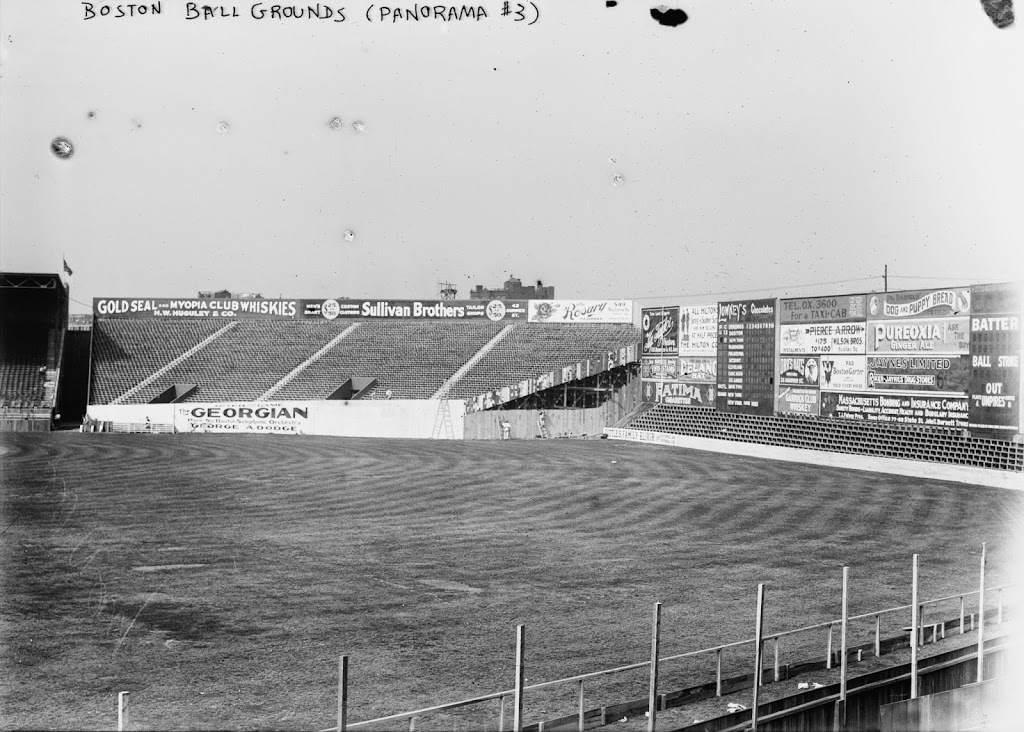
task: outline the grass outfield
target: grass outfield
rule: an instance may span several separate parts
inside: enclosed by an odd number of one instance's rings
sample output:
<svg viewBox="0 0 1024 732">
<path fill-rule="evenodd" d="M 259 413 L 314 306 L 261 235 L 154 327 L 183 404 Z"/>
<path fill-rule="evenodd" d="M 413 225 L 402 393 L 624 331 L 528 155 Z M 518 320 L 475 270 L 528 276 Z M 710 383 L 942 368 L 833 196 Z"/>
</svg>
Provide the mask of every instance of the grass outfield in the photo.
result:
<svg viewBox="0 0 1024 732">
<path fill-rule="evenodd" d="M 765 629 L 768 633 L 839 617 L 842 565 L 852 567 L 851 615 L 910 602 L 911 554 L 921 553 L 921 597 L 937 597 L 976 587 L 981 541 L 988 541 L 988 585 L 1014 580 L 1012 539 L 1024 513 L 1024 493 L 613 441 L 440 442 L 279 436 L 24 434 L 0 434 L 3 576 L 0 603 L 3 727 L 108 729 L 116 723 L 116 692 L 129 690 L 133 728 L 189 729 L 260 728 L 319 729 L 334 725 L 338 656 L 349 654 L 352 722 L 512 687 L 516 624 L 527 625 L 526 675 L 531 683 L 644 660 L 648 656 L 652 603 L 663 602 L 663 656 L 752 637 L 757 583 L 767 582 Z M 587 687 L 587 707 L 645 696 L 645 670 Z M 526 696 L 526 722 L 574 713 L 574 689 Z M 662 671 L 662 690 L 714 679 L 712 665 L 695 662 Z M 495 724 L 496 702 L 484 709 L 418 722 L 417 729 Z M 794 661 L 825 646 L 821 635 L 784 648 Z M 750 671 L 749 651 L 739 650 L 725 664 L 739 672 Z"/>
</svg>

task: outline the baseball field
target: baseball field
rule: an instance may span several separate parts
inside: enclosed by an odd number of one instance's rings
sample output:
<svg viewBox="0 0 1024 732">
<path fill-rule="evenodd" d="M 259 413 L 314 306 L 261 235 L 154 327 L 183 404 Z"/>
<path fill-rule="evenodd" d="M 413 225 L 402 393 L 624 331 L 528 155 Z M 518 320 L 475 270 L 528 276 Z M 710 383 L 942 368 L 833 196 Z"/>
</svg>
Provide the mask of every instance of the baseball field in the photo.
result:
<svg viewBox="0 0 1024 732">
<path fill-rule="evenodd" d="M 334 725 L 339 655 L 350 656 L 351 722 L 512 688 L 516 625 L 526 625 L 526 677 L 531 683 L 642 661 L 648 657 L 652 605 L 662 601 L 662 654 L 679 653 L 752 637 L 757 583 L 766 583 L 765 632 L 779 631 L 839 617 L 842 566 L 850 566 L 852 615 L 910 603 L 911 556 L 920 553 L 922 598 L 950 595 L 977 587 L 981 542 L 988 542 L 988 584 L 1014 580 L 1014 539 L 1024 518 L 1024 492 L 602 440 L 464 442 L 264 436 L 59 434 L 0 434 L 2 578 L 0 590 L 0 662 L 4 728 L 112 729 L 118 691 L 129 691 L 132 729 L 322 729 Z M 646 670 L 588 686 L 588 706 L 645 696 Z M 526 722 L 573 713 L 575 688 L 527 695 Z M 475 728 L 497 715 L 495 704 L 418 722 L 417 729 Z M 696 661 L 664 670 L 663 689 L 713 681 L 713 665 Z M 735 672 L 749 671 L 749 653 L 741 650 L 724 661 Z M 819 638 L 786 647 L 787 654 L 811 653 Z"/>
</svg>

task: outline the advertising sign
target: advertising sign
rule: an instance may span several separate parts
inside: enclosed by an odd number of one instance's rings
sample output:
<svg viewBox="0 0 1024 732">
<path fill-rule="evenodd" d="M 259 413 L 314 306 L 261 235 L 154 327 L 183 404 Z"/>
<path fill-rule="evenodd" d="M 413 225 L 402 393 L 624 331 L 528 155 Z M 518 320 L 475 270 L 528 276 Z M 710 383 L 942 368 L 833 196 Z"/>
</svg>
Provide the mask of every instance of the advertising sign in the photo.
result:
<svg viewBox="0 0 1024 732">
<path fill-rule="evenodd" d="M 780 330 L 780 354 L 865 354 L 865 347 L 867 327 L 866 323 L 849 323 L 841 324 L 824 323 L 816 324 L 781 325 Z"/>
<path fill-rule="evenodd" d="M 971 311 L 971 288 L 960 287 L 937 290 L 923 290 L 879 293 L 868 296 L 867 320 L 947 317 L 968 315 Z"/>
<path fill-rule="evenodd" d="M 867 388 L 873 390 L 904 390 L 950 392 L 962 394 L 967 393 L 970 377 L 970 365 L 971 361 L 969 356 L 871 356 L 867 357 Z"/>
<path fill-rule="evenodd" d="M 519 320 L 524 322 L 527 318 L 526 301 L 476 300 L 302 300 L 302 316 L 308 318 L 332 320 L 337 319 L 363 319 L 367 320 L 388 319 L 447 320 L 487 319 L 492 321 Z"/>
<path fill-rule="evenodd" d="M 975 308 L 971 320 L 970 348 L 971 372 L 968 390 L 970 401 L 969 424 L 972 429 L 995 430 L 1005 433 L 1019 432 L 1020 426 L 1021 293 L 1015 285 L 986 285 L 972 288 Z"/>
<path fill-rule="evenodd" d="M 866 295 L 843 295 L 839 296 L 788 299 L 780 301 L 780 323 L 845 322 L 865 321 L 866 317 Z"/>
<path fill-rule="evenodd" d="M 255 403 L 240 402 L 211 404 L 189 403 L 174 405 L 174 432 L 226 432 L 242 434 L 262 433 L 291 434 L 312 434 L 312 422 L 309 402 L 265 402 Z"/>
<path fill-rule="evenodd" d="M 715 356 L 717 351 L 718 310 L 716 303 L 711 305 L 683 306 L 679 307 L 679 354 L 691 356 Z"/>
<path fill-rule="evenodd" d="M 682 381 L 715 383 L 717 376 L 717 360 L 715 356 L 703 357 L 679 357 L 678 362 L 678 378 Z"/>
<path fill-rule="evenodd" d="M 690 384 L 678 382 L 668 382 L 660 383 L 656 382 L 656 401 L 667 404 L 691 406 L 715 407 L 715 388 L 713 384 Z"/>
<path fill-rule="evenodd" d="M 642 332 L 641 351 L 641 356 L 656 355 L 678 355 L 679 317 L 679 307 L 664 307 L 642 310 L 641 327 Z"/>
<path fill-rule="evenodd" d="M 822 390 L 844 391 L 863 390 L 867 388 L 866 379 L 866 356 L 822 356 L 820 360 L 819 385 Z"/>
<path fill-rule="evenodd" d="M 633 303 L 628 300 L 529 300 L 529 322 L 545 323 L 550 322 L 579 323 L 633 323 Z"/>
<path fill-rule="evenodd" d="M 719 302 L 717 359 L 718 368 L 716 409 L 723 412 L 772 415 L 774 405 L 775 341 L 775 301 L 771 299 Z"/>
<path fill-rule="evenodd" d="M 816 417 L 819 413 L 819 393 L 818 389 L 793 387 L 781 389 L 779 393 L 778 411 L 782 413 L 811 415 Z"/>
<path fill-rule="evenodd" d="M 221 299 L 187 298 L 172 299 L 166 298 L 93 298 L 93 315 L 102 318 L 118 318 L 141 319 L 150 318 L 173 319 L 198 318 L 230 318 L 293 319 L 301 312 L 299 300 L 275 299 Z"/>
<path fill-rule="evenodd" d="M 956 318 L 933 318 L 929 319 L 877 322 L 869 322 L 868 327 L 868 353 L 905 354 L 968 354 L 970 347 L 970 318 L 966 317 Z"/>
<path fill-rule="evenodd" d="M 802 356 L 798 357 L 780 357 L 780 384 L 787 386 L 810 386 L 817 387 L 819 383 L 819 357 L 811 356 Z"/>
<path fill-rule="evenodd" d="M 655 380 L 678 380 L 678 359 L 674 357 L 643 357 L 641 364 L 641 378 Z"/>
<path fill-rule="evenodd" d="M 854 419 L 863 421 L 966 428 L 968 423 L 968 400 L 964 397 L 938 397 L 931 395 L 892 395 L 834 392 L 823 391 L 821 395 L 820 415 L 824 417 Z"/>
</svg>

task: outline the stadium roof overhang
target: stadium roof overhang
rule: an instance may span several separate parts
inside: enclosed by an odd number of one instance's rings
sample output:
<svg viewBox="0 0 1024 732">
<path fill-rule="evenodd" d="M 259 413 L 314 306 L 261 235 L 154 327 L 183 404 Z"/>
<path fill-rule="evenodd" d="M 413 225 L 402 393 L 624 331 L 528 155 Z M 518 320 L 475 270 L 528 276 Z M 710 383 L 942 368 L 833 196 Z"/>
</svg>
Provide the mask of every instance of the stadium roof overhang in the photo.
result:
<svg viewBox="0 0 1024 732">
<path fill-rule="evenodd" d="M 65 286 L 58 274 L 22 273 L 13 273 L 1 272 L 0 277 L 0 288 L 7 289 L 60 290 L 64 290 Z"/>
</svg>

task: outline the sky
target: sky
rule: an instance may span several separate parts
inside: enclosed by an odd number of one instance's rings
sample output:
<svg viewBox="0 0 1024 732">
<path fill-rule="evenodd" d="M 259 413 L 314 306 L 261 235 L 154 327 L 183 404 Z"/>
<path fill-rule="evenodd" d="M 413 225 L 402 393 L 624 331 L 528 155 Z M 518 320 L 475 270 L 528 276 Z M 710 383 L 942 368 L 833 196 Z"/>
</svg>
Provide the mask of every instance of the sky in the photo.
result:
<svg viewBox="0 0 1024 732">
<path fill-rule="evenodd" d="M 669 4 L 686 12 L 688 20 L 671 28 L 653 20 L 649 5 L 623 0 L 610 9 L 603 0 L 538 0 L 526 4 L 523 22 L 501 14 L 502 2 L 483 2 L 487 18 L 456 21 L 381 19 L 381 5 L 333 0 L 331 20 L 253 18 L 272 4 L 244 2 L 220 6 L 229 17 L 188 19 L 188 3 L 163 0 L 160 15 L 115 17 L 77 0 L 2 0 L 0 18 L 0 270 L 56 272 L 65 258 L 71 269 L 72 312 L 89 312 L 92 297 L 193 296 L 198 290 L 225 289 L 274 297 L 430 298 L 446 280 L 465 298 L 473 286 L 498 287 L 509 275 L 554 286 L 557 298 L 726 300 L 731 292 L 789 296 L 881 290 L 887 265 L 889 290 L 1019 279 L 1024 193 L 1024 38 L 1019 24 L 997 29 L 977 0 L 742 1 L 696 0 Z M 63 135 L 75 150 L 66 160 L 52 153 L 51 141 Z"/>
</svg>

